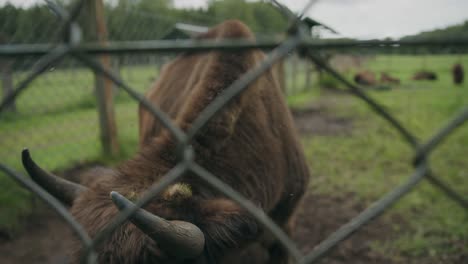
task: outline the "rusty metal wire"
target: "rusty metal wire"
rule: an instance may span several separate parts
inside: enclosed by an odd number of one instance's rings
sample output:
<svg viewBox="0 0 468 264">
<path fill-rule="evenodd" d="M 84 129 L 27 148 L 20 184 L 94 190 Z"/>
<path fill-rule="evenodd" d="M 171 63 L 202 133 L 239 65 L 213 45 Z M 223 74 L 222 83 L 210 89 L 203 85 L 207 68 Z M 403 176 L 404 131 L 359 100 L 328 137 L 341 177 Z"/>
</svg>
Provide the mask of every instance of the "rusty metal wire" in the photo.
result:
<svg viewBox="0 0 468 264">
<path fill-rule="evenodd" d="M 348 81 L 313 52 L 328 50 L 365 48 L 420 47 L 434 46 L 439 47 L 468 47 L 468 39 L 451 40 L 411 41 L 376 41 L 318 42 L 307 37 L 303 32 L 300 17 L 317 1 L 311 0 L 298 17 L 276 2 L 272 1 L 293 22 L 292 26 L 299 30 L 292 31 L 284 40 L 273 39 L 259 40 L 255 42 L 247 41 L 155 41 L 111 43 L 105 46 L 97 44 L 81 44 L 76 27 L 75 20 L 83 6 L 85 0 L 77 0 L 70 13 L 50 1 L 46 2 L 62 20 L 59 35 L 63 36 L 64 42 L 47 45 L 0 45 L 0 57 L 41 55 L 32 71 L 23 81 L 18 84 L 14 92 L 0 104 L 0 113 L 35 79 L 49 67 L 69 55 L 93 70 L 109 79 L 142 105 L 160 121 L 173 135 L 177 141 L 180 159 L 177 165 L 164 176 L 161 181 L 151 186 L 137 202 L 135 207 L 124 210 L 92 239 L 57 200 L 29 179 L 19 175 L 4 164 L 0 164 L 0 170 L 13 178 L 52 207 L 72 228 L 81 241 L 85 249 L 82 258 L 82 263 L 97 263 L 95 248 L 141 207 L 145 206 L 152 198 L 188 171 L 192 172 L 236 202 L 253 215 L 264 228 L 272 233 L 289 253 L 297 263 L 315 263 L 325 256 L 342 241 L 387 210 L 405 195 L 414 189 L 421 180 L 427 179 L 466 210 L 468 203 L 464 198 L 431 172 L 428 157 L 437 146 L 457 128 L 468 120 L 468 108 L 456 116 L 425 143 L 420 143 L 416 137 L 381 105 L 366 94 L 362 89 Z M 403 138 L 415 151 L 414 165 L 416 170 L 404 183 L 379 199 L 360 214 L 341 227 L 307 254 L 303 255 L 293 241 L 260 209 L 225 183 L 194 162 L 191 140 L 201 128 L 236 96 L 243 91 L 265 71 L 278 61 L 294 50 L 298 50 L 301 55 L 308 59 L 343 83 L 351 93 L 363 100 L 379 115 L 386 120 L 401 134 Z M 253 49 L 273 49 L 264 61 L 239 78 L 200 113 L 190 130 L 186 133 L 172 123 L 167 115 L 128 85 L 116 74 L 108 70 L 89 55 L 152 52 L 166 52 Z M 67 38 L 64 34 L 76 34 Z"/>
</svg>

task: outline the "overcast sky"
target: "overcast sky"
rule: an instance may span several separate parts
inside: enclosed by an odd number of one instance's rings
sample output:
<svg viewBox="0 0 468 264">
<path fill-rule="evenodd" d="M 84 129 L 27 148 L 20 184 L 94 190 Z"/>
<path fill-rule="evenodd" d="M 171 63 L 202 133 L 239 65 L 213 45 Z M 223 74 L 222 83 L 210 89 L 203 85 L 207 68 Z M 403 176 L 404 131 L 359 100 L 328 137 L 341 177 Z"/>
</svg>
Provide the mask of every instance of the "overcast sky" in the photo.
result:
<svg viewBox="0 0 468 264">
<path fill-rule="evenodd" d="M 468 20 L 468 0 L 320 0 L 314 5 L 307 14 L 311 17 L 320 21 L 328 25 L 338 31 L 343 37 L 351 37 L 363 39 L 370 38 L 383 38 L 387 37 L 398 38 L 407 35 L 438 28 L 441 28 Z M 206 6 L 207 0 L 174 0 L 174 4 L 178 7 L 201 7 Z M 300 11 L 309 0 L 282 0 L 281 2 L 286 5 L 294 11 Z M 42 0 L 0 0 L 0 5 L 6 2 L 23 5 L 30 5 L 34 3 L 42 2 Z"/>
</svg>

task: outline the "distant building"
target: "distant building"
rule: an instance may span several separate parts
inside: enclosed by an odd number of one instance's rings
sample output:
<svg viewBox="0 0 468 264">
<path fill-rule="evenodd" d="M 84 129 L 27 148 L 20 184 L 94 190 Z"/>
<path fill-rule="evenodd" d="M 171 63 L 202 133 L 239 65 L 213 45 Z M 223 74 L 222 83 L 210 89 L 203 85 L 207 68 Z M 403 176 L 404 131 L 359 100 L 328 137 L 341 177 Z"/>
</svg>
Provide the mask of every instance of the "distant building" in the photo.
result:
<svg viewBox="0 0 468 264">
<path fill-rule="evenodd" d="M 176 23 L 174 26 L 162 39 L 168 40 L 169 39 L 187 39 L 192 38 L 200 34 L 207 32 L 209 28 L 204 26 L 195 25 L 182 23 Z"/>
</svg>

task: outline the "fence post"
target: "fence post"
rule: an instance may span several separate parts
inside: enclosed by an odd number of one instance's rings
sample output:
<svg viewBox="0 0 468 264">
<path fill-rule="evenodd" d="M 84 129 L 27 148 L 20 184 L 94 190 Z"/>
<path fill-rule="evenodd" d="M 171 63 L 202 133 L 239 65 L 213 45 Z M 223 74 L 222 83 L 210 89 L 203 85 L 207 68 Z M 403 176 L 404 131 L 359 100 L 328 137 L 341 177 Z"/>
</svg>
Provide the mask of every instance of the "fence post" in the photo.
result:
<svg viewBox="0 0 468 264">
<path fill-rule="evenodd" d="M 304 62 L 306 78 L 305 81 L 304 91 L 311 89 L 311 81 L 312 67 L 311 63 L 307 60 L 304 61 Z"/>
<path fill-rule="evenodd" d="M 97 73 L 95 73 L 95 90 L 98 108 L 100 128 L 100 136 L 103 149 L 105 155 L 116 155 L 119 150 L 117 135 L 117 129 L 115 119 L 113 97 L 113 85 L 112 81 Z M 107 45 L 107 30 L 104 15 L 104 6 L 102 0 L 88 0 L 86 3 L 89 16 L 88 20 L 90 32 L 93 34 L 92 38 L 98 41 L 102 45 Z M 99 55 L 98 59 L 105 69 L 111 70 L 112 68 L 110 57 L 109 55 Z"/>
<path fill-rule="evenodd" d="M 293 91 L 292 94 L 295 94 L 297 91 L 297 86 L 298 68 L 299 59 L 297 55 L 297 54 L 294 53 L 291 58 L 291 91 Z"/>
<path fill-rule="evenodd" d="M 13 93 L 14 88 L 13 83 L 13 74 L 12 65 L 13 61 L 10 59 L 4 58 L 0 58 L 0 74 L 1 84 L 3 88 L 2 91 L 2 95 L 3 99 L 1 98 L 0 97 L 0 102 L 1 102 L 6 98 L 12 93 Z M 16 112 L 16 105 L 15 98 L 13 101 L 8 104 L 4 110 L 7 112 Z M 8 40 L 7 36 L 1 33 L 0 34 L 0 44 L 8 44 Z"/>
<path fill-rule="evenodd" d="M 111 60 L 111 66 L 113 71 L 118 77 L 122 78 L 122 68 L 124 64 L 121 57 L 116 57 Z M 113 83 L 112 82 L 113 90 L 113 96 L 114 98 L 119 94 L 120 90 L 118 86 Z"/>
<path fill-rule="evenodd" d="M 13 93 L 14 88 L 13 87 L 13 71 L 11 65 L 11 61 L 10 61 L 6 59 L 0 59 L 0 75 L 2 87 L 3 87 L 2 92 L 3 98 L 7 98 L 11 93 Z M 11 101 L 4 110 L 7 112 L 16 112 L 16 104 L 15 100 Z"/>
</svg>

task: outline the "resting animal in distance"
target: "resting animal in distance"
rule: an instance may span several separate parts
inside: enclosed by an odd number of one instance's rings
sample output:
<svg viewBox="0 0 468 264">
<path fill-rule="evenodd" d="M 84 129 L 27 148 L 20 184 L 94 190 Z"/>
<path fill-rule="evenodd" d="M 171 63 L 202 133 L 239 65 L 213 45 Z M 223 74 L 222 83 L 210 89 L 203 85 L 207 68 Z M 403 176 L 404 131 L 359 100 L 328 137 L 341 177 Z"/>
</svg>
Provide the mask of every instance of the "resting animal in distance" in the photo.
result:
<svg viewBox="0 0 468 264">
<path fill-rule="evenodd" d="M 412 80 L 430 80 L 432 81 L 437 80 L 437 75 L 435 72 L 423 70 L 418 72 L 413 75 Z"/>
<path fill-rule="evenodd" d="M 283 97 L 276 77 L 272 70 L 268 70 L 242 93 L 228 104 L 197 133 L 192 142 L 195 162 L 229 185 L 260 208 L 289 235 L 293 226 L 294 214 L 308 183 L 309 174 L 304 155 L 294 128 L 291 115 Z M 288 263 L 287 254 L 273 236 L 259 225 L 254 217 L 189 170 L 176 182 L 164 190 L 127 222 L 120 227 L 96 249 L 100 263 Z M 176 151 L 177 142 L 158 120 L 140 105 L 139 113 L 140 147 L 137 155 L 113 169 L 103 170 L 97 175 L 94 183 L 86 187 L 63 180 L 43 170 L 35 164 L 27 151 L 23 151 L 23 163 L 31 177 L 53 195 L 71 207 L 70 212 L 92 237 L 109 223 L 124 208 L 131 206 L 151 185 L 160 181 L 178 162 Z M 240 51 L 185 52 L 163 67 L 160 76 L 147 93 L 146 98 L 166 112 L 177 126 L 187 132 L 200 112 L 204 109 L 232 83 L 263 60 L 265 56 L 259 49 Z M 252 32 L 239 21 L 231 20 L 222 23 L 198 37 L 204 39 L 225 39 L 242 38 L 254 41 Z M 71 263 L 77 263 L 83 248 L 77 239 L 70 250 Z"/>
<path fill-rule="evenodd" d="M 356 73 L 354 77 L 354 81 L 358 84 L 368 86 L 372 86 L 377 84 L 377 83 L 374 72 L 368 70 L 364 70 L 366 71 L 363 71 Z"/>
<path fill-rule="evenodd" d="M 463 84 L 464 78 L 464 71 L 463 67 L 461 63 L 456 63 L 452 68 L 452 75 L 454 84 L 459 85 Z"/>
</svg>

